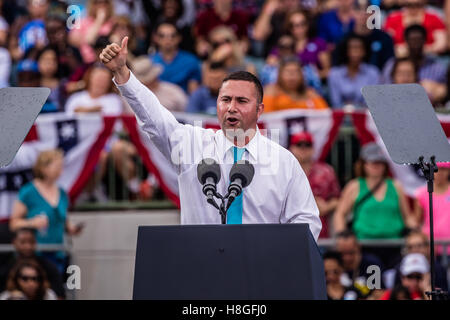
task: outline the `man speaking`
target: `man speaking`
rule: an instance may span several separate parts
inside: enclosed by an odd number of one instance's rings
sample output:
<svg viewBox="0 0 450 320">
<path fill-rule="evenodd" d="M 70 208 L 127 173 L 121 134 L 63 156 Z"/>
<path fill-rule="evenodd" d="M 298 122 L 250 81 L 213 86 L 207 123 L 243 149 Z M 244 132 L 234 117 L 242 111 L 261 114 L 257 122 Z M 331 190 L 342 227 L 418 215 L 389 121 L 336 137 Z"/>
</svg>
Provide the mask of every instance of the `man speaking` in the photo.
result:
<svg viewBox="0 0 450 320">
<path fill-rule="evenodd" d="M 227 224 L 258 223 L 308 223 L 313 237 L 317 240 L 321 227 L 319 212 L 306 176 L 295 157 L 286 149 L 262 135 L 257 126 L 257 120 L 264 110 L 262 86 L 258 79 L 249 72 L 235 72 L 224 78 L 217 101 L 217 114 L 221 129 L 216 131 L 179 123 L 147 87 L 140 83 L 126 65 L 128 37 L 124 37 L 120 46 L 115 43 L 108 45 L 98 57 L 114 75 L 113 81 L 133 110 L 142 129 L 177 171 L 181 206 L 181 224 L 217 224 L 221 221 L 217 209 L 207 203 L 197 176 L 197 165 L 203 159 L 212 158 L 219 164 L 221 176 L 216 188 L 219 193 L 225 194 L 230 183 L 228 176 L 232 166 L 237 160 L 247 160 L 255 167 L 255 173 L 252 181 L 234 201 L 228 211 Z"/>
</svg>

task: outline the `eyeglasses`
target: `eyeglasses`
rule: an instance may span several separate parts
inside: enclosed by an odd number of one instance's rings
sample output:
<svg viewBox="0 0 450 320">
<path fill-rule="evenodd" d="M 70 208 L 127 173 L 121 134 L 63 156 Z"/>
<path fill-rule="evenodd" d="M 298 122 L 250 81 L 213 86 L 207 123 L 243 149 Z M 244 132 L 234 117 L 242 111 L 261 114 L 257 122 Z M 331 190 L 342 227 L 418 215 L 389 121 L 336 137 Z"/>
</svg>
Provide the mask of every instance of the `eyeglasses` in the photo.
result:
<svg viewBox="0 0 450 320">
<path fill-rule="evenodd" d="M 27 282 L 30 281 L 36 282 L 40 282 L 41 278 L 38 276 L 28 276 L 20 275 L 19 278 L 20 279 L 23 281 Z"/>
<path fill-rule="evenodd" d="M 419 273 L 415 274 L 410 274 L 405 277 L 412 280 L 417 280 L 419 281 L 423 279 L 423 275 L 422 274 L 418 274 Z"/>
<path fill-rule="evenodd" d="M 420 2 L 407 2 L 403 5 L 406 7 L 411 8 L 420 8 L 424 7 L 424 3 Z"/>
<path fill-rule="evenodd" d="M 228 44 L 232 42 L 231 39 L 224 39 L 223 41 L 217 42 L 212 42 L 211 44 L 213 49 L 217 49 L 219 47 L 224 44 Z"/>
</svg>

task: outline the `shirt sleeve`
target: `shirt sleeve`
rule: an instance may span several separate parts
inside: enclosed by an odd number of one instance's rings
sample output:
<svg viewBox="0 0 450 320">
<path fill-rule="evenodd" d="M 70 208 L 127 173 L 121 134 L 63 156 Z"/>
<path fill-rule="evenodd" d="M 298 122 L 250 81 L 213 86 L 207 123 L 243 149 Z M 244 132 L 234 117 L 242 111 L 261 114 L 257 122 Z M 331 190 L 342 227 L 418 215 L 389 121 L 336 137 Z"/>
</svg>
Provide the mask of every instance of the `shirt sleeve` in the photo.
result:
<svg viewBox="0 0 450 320">
<path fill-rule="evenodd" d="M 330 100 L 333 108 L 341 108 L 343 103 L 341 97 L 339 90 L 339 82 L 338 75 L 333 68 L 330 71 L 329 77 L 328 82 L 329 80 L 329 90 Z"/>
<path fill-rule="evenodd" d="M 308 223 L 311 232 L 316 242 L 323 226 L 319 217 L 319 211 L 306 176 L 298 162 L 292 161 L 292 178 L 289 182 L 284 207 L 280 219 L 280 223 Z"/>
<path fill-rule="evenodd" d="M 126 100 L 134 112 L 140 127 L 149 137 L 155 145 L 168 160 L 175 165 L 174 157 L 178 156 L 180 160 L 180 154 L 176 155 L 172 155 L 172 150 L 181 153 L 184 143 L 180 143 L 180 137 L 190 136 L 194 132 L 194 127 L 180 124 L 169 110 L 162 106 L 154 94 L 136 78 L 132 72 L 130 72 L 130 78 L 125 84 L 119 85 L 113 80 L 122 95 Z"/>
</svg>

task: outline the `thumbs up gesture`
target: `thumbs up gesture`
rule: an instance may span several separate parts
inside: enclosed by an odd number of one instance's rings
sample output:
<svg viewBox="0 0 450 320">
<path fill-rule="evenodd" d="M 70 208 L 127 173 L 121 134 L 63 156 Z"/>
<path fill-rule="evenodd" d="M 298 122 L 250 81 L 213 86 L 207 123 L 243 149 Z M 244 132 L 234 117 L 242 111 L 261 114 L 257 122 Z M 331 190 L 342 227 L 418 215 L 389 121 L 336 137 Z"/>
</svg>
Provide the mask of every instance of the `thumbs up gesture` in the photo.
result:
<svg viewBox="0 0 450 320">
<path fill-rule="evenodd" d="M 124 37 L 122 40 L 121 46 L 115 43 L 110 44 L 104 48 L 99 56 L 101 62 L 110 70 L 114 73 L 121 71 L 126 65 L 127 56 L 128 52 L 127 47 L 128 41 L 128 37 Z"/>
</svg>

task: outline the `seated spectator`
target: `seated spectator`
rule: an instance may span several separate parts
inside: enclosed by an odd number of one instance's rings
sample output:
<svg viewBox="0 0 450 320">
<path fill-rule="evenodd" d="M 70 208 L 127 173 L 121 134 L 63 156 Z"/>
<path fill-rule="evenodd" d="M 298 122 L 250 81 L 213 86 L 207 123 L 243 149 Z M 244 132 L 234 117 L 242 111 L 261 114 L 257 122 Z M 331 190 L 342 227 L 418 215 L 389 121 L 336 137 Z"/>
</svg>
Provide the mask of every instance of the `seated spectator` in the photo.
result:
<svg viewBox="0 0 450 320">
<path fill-rule="evenodd" d="M 185 92 L 178 86 L 169 82 L 159 80 L 158 78 L 162 71 L 162 66 L 153 64 L 147 56 L 141 56 L 133 60 L 132 65 L 132 70 L 136 77 L 154 93 L 162 105 L 171 111 L 184 111 L 186 107 L 188 98 Z"/>
<path fill-rule="evenodd" d="M 434 229 L 434 239 L 439 240 L 450 239 L 450 219 L 449 215 L 450 209 L 450 163 L 446 163 L 437 163 L 438 170 L 434 175 L 433 209 Z M 429 198 L 429 194 L 426 186 L 425 186 L 417 190 L 415 200 L 415 210 L 416 218 L 422 227 L 423 232 L 428 235 L 430 234 L 430 219 Z M 437 255 L 443 255 L 443 250 L 442 246 L 437 246 Z M 447 250 L 447 254 L 450 254 L 450 246 Z"/>
<path fill-rule="evenodd" d="M 152 37 L 158 48 L 158 51 L 150 56 L 152 62 L 163 66 L 163 71 L 160 76 L 160 80 L 170 82 L 179 86 L 188 93 L 192 93 L 198 87 L 201 82 L 201 73 L 199 60 L 193 55 L 178 48 L 181 41 L 181 37 L 175 25 L 165 22 L 164 22 L 155 29 L 156 31 Z"/>
<path fill-rule="evenodd" d="M 24 260 L 18 260 L 11 270 L 8 276 L 6 288 L 6 291 L 0 294 L 0 300 L 57 300 L 57 297 L 55 293 L 50 287 L 45 272 L 38 263 L 31 259 L 26 259 Z"/>
<path fill-rule="evenodd" d="M 436 57 L 426 54 L 424 50 L 424 46 L 426 37 L 426 30 L 423 26 L 417 25 L 412 25 L 405 29 L 405 40 L 408 47 L 408 55 L 407 57 L 414 61 L 418 72 L 418 81 L 424 88 L 428 94 L 432 103 L 443 100 L 447 93 L 446 82 L 446 66 L 437 60 Z M 392 83 L 392 70 L 395 59 L 393 58 L 387 61 L 382 73 L 381 83 Z"/>
<path fill-rule="evenodd" d="M 379 74 L 378 68 L 372 65 L 365 63 L 369 50 L 365 38 L 357 35 L 351 35 L 346 38 L 346 42 L 342 47 L 341 61 L 340 66 L 332 67 L 329 73 L 328 81 L 330 96 L 330 100 L 333 108 L 341 108 L 346 105 L 350 104 L 357 108 L 365 107 L 365 102 L 361 92 L 361 88 L 367 85 L 373 85 L 378 84 Z"/>
<path fill-rule="evenodd" d="M 395 60 L 392 69 L 392 73 L 391 77 L 394 84 L 403 84 L 414 83 L 418 82 L 418 78 L 416 65 L 415 65 L 414 61 L 408 58 L 400 58 Z"/>
<path fill-rule="evenodd" d="M 406 197 L 400 184 L 388 177 L 388 161 L 380 148 L 376 143 L 369 143 L 362 147 L 357 170 L 357 177 L 349 182 L 345 187 L 334 215 L 334 227 L 336 232 L 344 231 L 347 227 L 347 216 L 352 210 L 353 214 L 352 229 L 355 233 L 358 239 L 386 239 L 401 238 L 404 233 L 406 227 L 413 228 L 418 226 L 414 216 L 410 211 Z"/>
<path fill-rule="evenodd" d="M 52 46 L 47 46 L 38 53 L 37 58 L 38 68 L 40 75 L 40 86 L 49 88 L 51 90 L 49 96 L 42 109 L 41 113 L 56 112 L 62 111 L 65 103 L 65 99 L 63 90 L 63 85 L 60 79 L 60 75 L 58 61 L 57 51 Z"/>
<path fill-rule="evenodd" d="M 405 237 L 405 245 L 403 253 L 404 257 L 405 256 L 412 253 L 419 253 L 424 255 L 430 263 L 430 247 L 428 235 L 420 231 L 412 231 Z M 402 284 L 401 283 L 400 261 L 393 269 L 387 270 L 383 274 L 385 281 L 387 287 L 391 287 Z M 435 264 L 435 281 L 436 287 L 446 291 L 448 290 L 447 271 L 441 264 L 436 261 Z"/>
<path fill-rule="evenodd" d="M 426 0 L 405 0 L 402 10 L 389 14 L 386 19 L 384 28 L 393 38 L 397 57 L 405 57 L 408 53 L 408 48 L 405 42 L 404 33 L 405 29 L 410 26 L 415 24 L 422 25 L 426 31 L 426 38 L 425 53 L 441 54 L 447 49 L 447 44 L 446 27 L 440 16 L 431 10 L 426 8 Z"/>
<path fill-rule="evenodd" d="M 281 60 L 277 83 L 273 85 L 266 86 L 265 93 L 263 101 L 265 106 L 265 112 L 270 112 L 291 109 L 324 109 L 328 108 L 326 101 L 313 89 L 306 86 L 302 71 L 302 68 L 297 57 L 289 57 Z"/>
<path fill-rule="evenodd" d="M 0 266 L 0 292 L 3 292 L 6 288 L 7 276 L 18 260 L 25 259 L 33 259 L 46 273 L 51 289 L 55 292 L 59 299 L 65 299 L 66 294 L 64 289 L 62 276 L 54 264 L 50 261 L 36 254 L 36 241 L 35 230 L 30 228 L 23 228 L 17 230 L 14 234 L 12 242 L 16 251 L 10 254 L 8 260 Z"/>
<path fill-rule="evenodd" d="M 322 229 L 319 238 L 327 238 L 330 236 L 329 227 L 329 218 L 336 208 L 338 201 L 340 192 L 340 188 L 333 168 L 328 164 L 314 160 L 314 147 L 313 138 L 311 134 L 307 132 L 299 132 L 291 137 L 289 149 L 294 155 L 299 162 L 308 179 L 310 185 L 318 207 L 322 224 Z"/>
<path fill-rule="evenodd" d="M 208 62 L 205 67 L 205 71 L 203 75 L 203 83 L 197 90 L 193 92 L 189 99 L 186 111 L 192 113 L 204 113 L 213 115 L 217 115 L 217 100 L 220 88 L 222 84 L 222 80 L 227 76 L 227 72 L 225 66 L 221 63 L 216 63 Z"/>
<path fill-rule="evenodd" d="M 337 8 L 324 13 L 319 16 L 318 25 L 318 33 L 319 37 L 325 40 L 329 45 L 329 49 L 333 50 L 336 44 L 348 33 L 353 30 L 355 22 L 354 15 L 354 0 L 339 0 L 339 4 Z"/>
<path fill-rule="evenodd" d="M 161 0 L 161 8 L 158 10 L 155 21 L 152 25 L 157 26 L 163 22 L 168 22 L 176 25 L 179 31 L 181 36 L 180 49 L 191 52 L 195 52 L 195 41 L 193 37 L 191 24 L 184 18 L 185 6 L 182 0 Z"/>
<path fill-rule="evenodd" d="M 40 87 L 40 74 L 38 68 L 38 64 L 32 60 L 26 59 L 19 62 L 16 69 L 17 73 L 17 87 Z"/>
<path fill-rule="evenodd" d="M 87 89 L 73 94 L 68 98 L 65 108 L 66 114 L 85 113 L 100 113 L 109 116 L 117 116 L 122 114 L 122 102 L 118 94 L 113 93 L 112 73 L 107 68 L 99 64 L 95 64 L 86 73 L 84 77 Z"/>
<path fill-rule="evenodd" d="M 311 20 L 307 12 L 301 10 L 297 10 L 288 14 L 286 21 L 286 31 L 294 38 L 295 44 L 295 51 L 298 56 L 302 66 L 311 65 L 316 69 L 321 79 L 326 79 L 331 65 L 331 59 L 329 51 L 327 49 L 327 44 L 323 39 L 312 36 L 312 31 Z M 271 53 L 273 54 L 277 54 L 277 48 Z"/>
<path fill-rule="evenodd" d="M 233 0 L 213 0 L 213 7 L 198 14 L 194 27 L 194 31 L 197 43 L 196 46 L 196 52 L 200 57 L 204 57 L 207 52 L 209 52 L 209 44 L 207 40 L 208 36 L 213 29 L 220 26 L 227 26 L 233 29 L 237 38 L 248 48 L 247 40 L 248 42 L 247 31 L 249 21 L 249 17 L 247 13 L 243 11 L 233 9 L 232 4 Z"/>
<path fill-rule="evenodd" d="M 367 280 L 370 275 L 367 270 L 369 266 L 378 266 L 383 271 L 383 265 L 379 258 L 373 254 L 362 252 L 361 247 L 354 233 L 348 230 L 338 233 L 336 236 L 336 251 L 340 253 L 343 263 L 344 273 L 340 281 L 346 286 L 352 285 L 360 291 L 364 297 L 377 294 L 377 290 L 375 289 L 371 291 L 367 285 Z M 383 279 L 380 279 L 382 289 L 384 287 Z"/>
<path fill-rule="evenodd" d="M 363 296 L 361 292 L 351 284 L 346 286 L 341 283 L 341 277 L 344 271 L 343 267 L 343 263 L 341 255 L 337 252 L 333 251 L 327 251 L 323 256 L 325 276 L 326 280 L 327 292 L 327 296 L 328 300 L 359 300 L 363 298 Z"/>
<path fill-rule="evenodd" d="M 67 212 L 69 201 L 66 192 L 58 186 L 57 182 L 62 172 L 63 166 L 63 153 L 58 150 L 48 150 L 40 153 L 33 168 L 33 172 L 35 177 L 32 181 L 24 185 L 19 191 L 18 198 L 14 204 L 10 220 L 10 229 L 14 232 L 22 228 L 31 228 L 37 231 L 36 237 L 38 244 L 53 244 L 62 245 L 64 242 L 64 235 L 66 231 L 70 235 L 78 235 L 81 231 L 80 227 L 73 224 L 67 219 Z M 41 255 L 48 258 L 56 265 L 61 273 L 65 271 L 66 256 L 64 252 L 59 251 L 50 253 L 44 252 Z"/>
<path fill-rule="evenodd" d="M 28 14 L 20 17 L 15 20 L 10 30 L 9 45 L 8 45 L 11 56 L 14 61 L 18 61 L 24 58 L 34 58 L 30 53 L 35 47 L 38 51 L 46 45 L 48 40 L 46 35 L 45 24 L 44 22 L 47 16 L 49 8 L 49 0 L 43 0 L 36 1 L 32 0 L 27 0 L 27 10 Z"/>
<path fill-rule="evenodd" d="M 400 266 L 401 278 L 401 284 L 408 289 L 412 300 L 423 300 L 427 299 L 424 292 L 431 291 L 430 283 L 429 268 L 429 264 L 427 260 L 424 255 L 417 253 L 413 253 L 405 256 L 402 261 Z M 390 300 L 391 295 L 392 291 L 388 290 L 381 296 L 380 300 Z"/>
<path fill-rule="evenodd" d="M 394 57 L 394 46 L 393 41 L 390 35 L 380 29 L 374 28 L 368 29 L 368 22 L 372 14 L 373 13 L 367 12 L 367 8 L 370 4 L 370 1 L 358 1 L 358 5 L 355 9 L 355 24 L 352 32 L 341 40 L 333 53 L 333 65 L 337 65 L 339 60 L 339 55 L 342 51 L 342 47 L 346 42 L 346 37 L 355 34 L 365 39 L 366 42 L 370 44 L 367 55 L 367 63 L 375 66 L 381 71 L 386 62 L 391 58 Z"/>
<path fill-rule="evenodd" d="M 95 62 L 97 57 L 92 47 L 99 36 L 108 36 L 111 32 L 113 25 L 113 19 L 114 9 L 112 0 L 89 0 L 87 4 L 87 17 L 81 19 L 79 28 L 73 28 L 69 34 L 69 43 L 80 50 L 84 62 L 88 64 Z"/>
<path fill-rule="evenodd" d="M 212 30 L 209 34 L 208 38 L 211 45 L 211 50 L 209 56 L 209 61 L 219 63 L 223 63 L 228 73 L 239 71 L 247 71 L 256 74 L 255 66 L 246 60 L 246 47 L 240 43 L 234 34 L 233 29 L 227 26 L 219 26 Z"/>
<path fill-rule="evenodd" d="M 49 46 L 54 47 L 57 53 L 59 71 L 62 78 L 67 78 L 74 73 L 76 69 L 82 65 L 82 58 L 78 49 L 68 43 L 68 33 L 66 27 L 66 17 L 62 17 L 54 14 L 50 14 L 46 21 L 46 31 L 49 43 Z"/>
</svg>

